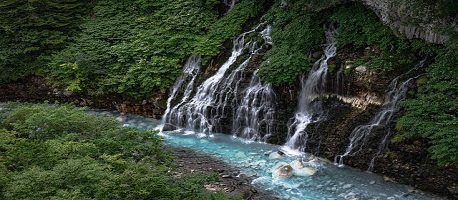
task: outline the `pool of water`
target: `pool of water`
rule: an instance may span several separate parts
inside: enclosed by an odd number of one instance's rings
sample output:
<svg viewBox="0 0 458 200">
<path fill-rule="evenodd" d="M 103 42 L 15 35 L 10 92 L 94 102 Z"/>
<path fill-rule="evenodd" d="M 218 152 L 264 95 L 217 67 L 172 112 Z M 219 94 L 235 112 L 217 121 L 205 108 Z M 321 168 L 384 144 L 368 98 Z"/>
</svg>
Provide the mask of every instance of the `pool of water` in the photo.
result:
<svg viewBox="0 0 458 200">
<path fill-rule="evenodd" d="M 409 199 L 428 200 L 441 198 L 412 189 L 407 186 L 385 181 L 380 176 L 370 173 L 356 170 L 346 167 L 339 167 L 327 160 L 320 158 L 315 158 L 311 162 L 307 162 L 311 155 L 295 151 L 282 146 L 249 141 L 226 134 L 215 133 L 210 135 L 191 131 L 178 130 L 170 132 L 164 132 L 159 134 L 167 144 L 188 148 L 214 156 L 221 159 L 230 165 L 238 168 L 244 174 L 253 178 L 253 184 L 260 188 L 275 192 L 281 199 L 300 199 L 304 200 L 331 199 Z M 130 115 L 121 116 L 117 113 L 104 111 L 89 111 L 98 114 L 116 117 L 125 126 L 142 129 L 157 128 L 161 124 L 157 120 Z M 294 175 L 287 177 L 276 176 L 273 172 L 281 164 L 288 164 L 298 159 L 304 162 L 305 168 L 294 168 Z M 278 156 L 277 151 L 283 152 L 284 156 Z"/>
</svg>

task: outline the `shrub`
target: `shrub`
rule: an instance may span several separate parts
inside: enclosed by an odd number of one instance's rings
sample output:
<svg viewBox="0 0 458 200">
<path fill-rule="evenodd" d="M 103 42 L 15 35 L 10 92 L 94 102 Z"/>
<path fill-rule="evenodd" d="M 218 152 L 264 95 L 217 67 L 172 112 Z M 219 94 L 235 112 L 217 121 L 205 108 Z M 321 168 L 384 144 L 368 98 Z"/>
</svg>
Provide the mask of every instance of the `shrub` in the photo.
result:
<svg viewBox="0 0 458 200">
<path fill-rule="evenodd" d="M 0 146 L 0 186 L 2 199 L 142 199 L 241 199 L 241 196 L 227 197 L 220 193 L 210 193 L 204 189 L 203 184 L 211 180 L 215 181 L 215 176 L 210 175 L 186 176 L 178 180 L 168 175 L 166 171 L 173 167 L 172 158 L 169 153 L 163 150 L 161 141 L 152 130 L 142 131 L 130 128 L 123 128 L 112 118 L 85 114 L 85 110 L 68 105 L 30 104 L 10 104 L 5 106 L 6 110 L 1 111 Z M 38 124 L 47 124 L 41 131 L 35 131 Z"/>
</svg>

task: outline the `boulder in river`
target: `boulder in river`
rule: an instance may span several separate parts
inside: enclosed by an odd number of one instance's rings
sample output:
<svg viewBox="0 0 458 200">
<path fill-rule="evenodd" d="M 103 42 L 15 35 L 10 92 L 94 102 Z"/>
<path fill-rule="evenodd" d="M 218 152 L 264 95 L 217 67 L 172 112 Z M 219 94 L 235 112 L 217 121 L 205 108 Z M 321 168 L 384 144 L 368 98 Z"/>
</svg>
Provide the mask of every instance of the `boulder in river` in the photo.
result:
<svg viewBox="0 0 458 200">
<path fill-rule="evenodd" d="M 292 167 L 289 164 L 282 162 L 274 166 L 273 170 L 272 172 L 273 176 L 278 177 L 289 177 L 293 175 L 294 171 Z"/>
<path fill-rule="evenodd" d="M 289 164 L 293 169 L 294 173 L 294 175 L 299 176 L 308 176 L 313 175 L 315 174 L 317 170 L 315 168 L 309 167 L 304 166 L 304 163 L 299 159 L 297 159 L 293 161 Z"/>
<path fill-rule="evenodd" d="M 273 152 L 269 154 L 269 158 L 272 159 L 277 159 L 285 155 L 284 154 L 284 153 L 280 151 L 276 151 L 278 152 Z"/>
</svg>

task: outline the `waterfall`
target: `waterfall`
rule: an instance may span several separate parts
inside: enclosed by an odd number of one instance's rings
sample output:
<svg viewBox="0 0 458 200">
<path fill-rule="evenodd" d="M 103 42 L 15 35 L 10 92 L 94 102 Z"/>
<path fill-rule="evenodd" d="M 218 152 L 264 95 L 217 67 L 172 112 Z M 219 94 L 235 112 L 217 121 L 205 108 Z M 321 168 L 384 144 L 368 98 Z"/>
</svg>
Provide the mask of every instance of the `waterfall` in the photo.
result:
<svg viewBox="0 0 458 200">
<path fill-rule="evenodd" d="M 275 95 L 271 83 L 262 83 L 256 74 L 257 70 L 252 76 L 249 86 L 245 90 L 240 102 L 234 99 L 233 107 L 238 107 L 234 111 L 233 118 L 232 131 L 235 136 L 249 139 L 253 141 L 261 141 L 266 142 L 268 138 L 272 135 L 275 117 L 274 118 L 275 108 Z M 270 35 L 271 27 L 269 24 L 260 34 L 266 44 L 271 44 L 272 42 Z"/>
<path fill-rule="evenodd" d="M 256 72 L 252 77 L 249 87 L 245 91 L 240 103 L 233 116 L 234 116 L 232 130 L 235 136 L 249 139 L 255 141 L 261 141 L 265 142 L 272 133 L 274 124 L 274 117 L 275 109 L 274 111 L 275 94 L 270 83 L 262 83 L 256 75 Z"/>
<path fill-rule="evenodd" d="M 181 104 L 186 101 L 189 97 L 193 89 L 195 80 L 200 69 L 200 65 L 201 57 L 197 55 L 191 55 L 184 66 L 183 69 L 184 74 L 182 76 L 178 77 L 171 89 L 170 92 L 169 97 L 167 100 L 166 106 L 167 106 L 163 116 L 162 117 L 162 124 L 165 124 L 171 110 L 171 106 L 172 102 L 177 96 L 179 91 L 183 89 L 183 86 L 186 86 L 182 99 L 182 101 L 177 105 Z"/>
<path fill-rule="evenodd" d="M 343 72 L 345 67 L 345 65 L 341 65 L 341 66 L 337 72 L 336 75 L 335 93 L 339 95 L 345 96 L 345 81 Z"/>
<path fill-rule="evenodd" d="M 264 45 L 258 43 L 253 39 L 246 39 L 245 36 L 254 32 L 258 32 L 259 37 L 263 38 L 265 43 L 270 41 L 270 26 L 265 26 L 265 23 L 261 23 L 251 30 L 240 35 L 233 41 L 233 47 L 231 55 L 227 61 L 223 64 L 215 74 L 206 80 L 200 85 L 192 98 L 183 100 L 172 108 L 166 122 L 171 124 L 191 130 L 207 133 L 216 131 L 222 127 L 221 120 L 228 118 L 231 113 L 227 111 L 229 103 L 233 102 L 233 100 L 239 92 L 239 87 L 240 83 L 244 77 L 244 72 L 253 54 L 257 53 Z M 237 61 L 237 58 L 245 51 L 249 51 L 250 55 L 233 70 L 229 70 L 233 64 Z M 260 30 L 263 27 L 267 28 Z"/>
<path fill-rule="evenodd" d="M 389 86 L 389 90 L 385 96 L 385 103 L 380 111 L 373 117 L 369 123 L 365 125 L 361 125 L 355 128 L 350 135 L 350 141 L 345 153 L 336 157 L 335 163 L 343 167 L 343 158 L 349 155 L 353 155 L 363 150 L 369 140 L 373 134 L 374 128 L 382 127 L 383 128 L 390 128 L 387 127 L 390 123 L 393 116 L 400 108 L 400 102 L 405 99 L 410 81 L 418 77 L 418 76 L 410 78 L 404 81 L 400 81 L 400 79 L 407 75 L 411 74 L 412 72 L 417 70 L 424 65 L 426 59 L 420 62 L 413 68 L 407 72 L 397 77 L 392 80 Z M 388 130 L 386 135 L 385 135 L 380 143 L 378 150 L 371 162 L 370 166 L 368 170 L 372 170 L 376 157 L 382 153 L 385 148 L 386 144 L 390 131 Z"/>
<path fill-rule="evenodd" d="M 328 66 L 327 61 L 336 54 L 336 43 L 333 37 L 334 32 L 332 26 L 326 33 L 326 43 L 324 46 L 324 55 L 316 62 L 314 64 L 308 76 L 302 75 L 301 80 L 301 88 L 300 97 L 298 103 L 298 108 L 295 114 L 293 123 L 289 124 L 287 141 L 285 145 L 290 148 L 302 151 L 305 150 L 308 137 L 306 130 L 307 125 L 315 121 L 319 121 L 321 117 L 316 117 L 316 115 L 322 113 L 321 105 L 318 103 L 311 103 L 318 95 L 324 91 L 325 78 L 326 78 Z"/>
<path fill-rule="evenodd" d="M 236 2 L 237 4 L 238 0 L 224 0 L 224 5 L 225 3 L 228 7 L 229 5 L 229 10 L 233 8 Z"/>
</svg>

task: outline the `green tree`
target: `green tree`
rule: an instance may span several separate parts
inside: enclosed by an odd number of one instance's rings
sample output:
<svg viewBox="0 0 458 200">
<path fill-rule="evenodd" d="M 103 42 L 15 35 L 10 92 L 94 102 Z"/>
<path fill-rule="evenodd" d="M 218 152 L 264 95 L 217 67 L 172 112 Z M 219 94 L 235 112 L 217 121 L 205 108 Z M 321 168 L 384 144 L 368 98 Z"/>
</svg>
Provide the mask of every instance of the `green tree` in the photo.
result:
<svg viewBox="0 0 458 200">
<path fill-rule="evenodd" d="M 67 44 L 70 39 L 69 37 L 78 31 L 78 26 L 87 15 L 90 8 L 89 0 L 64 0 L 60 1 L 46 0 L 41 1 L 5 0 L 0 3 L 0 33 L 0 69 L 2 72 L 0 76 L 0 82 L 18 79 L 28 74 L 35 73 L 46 63 L 47 57 L 54 51 L 61 49 Z"/>
</svg>

